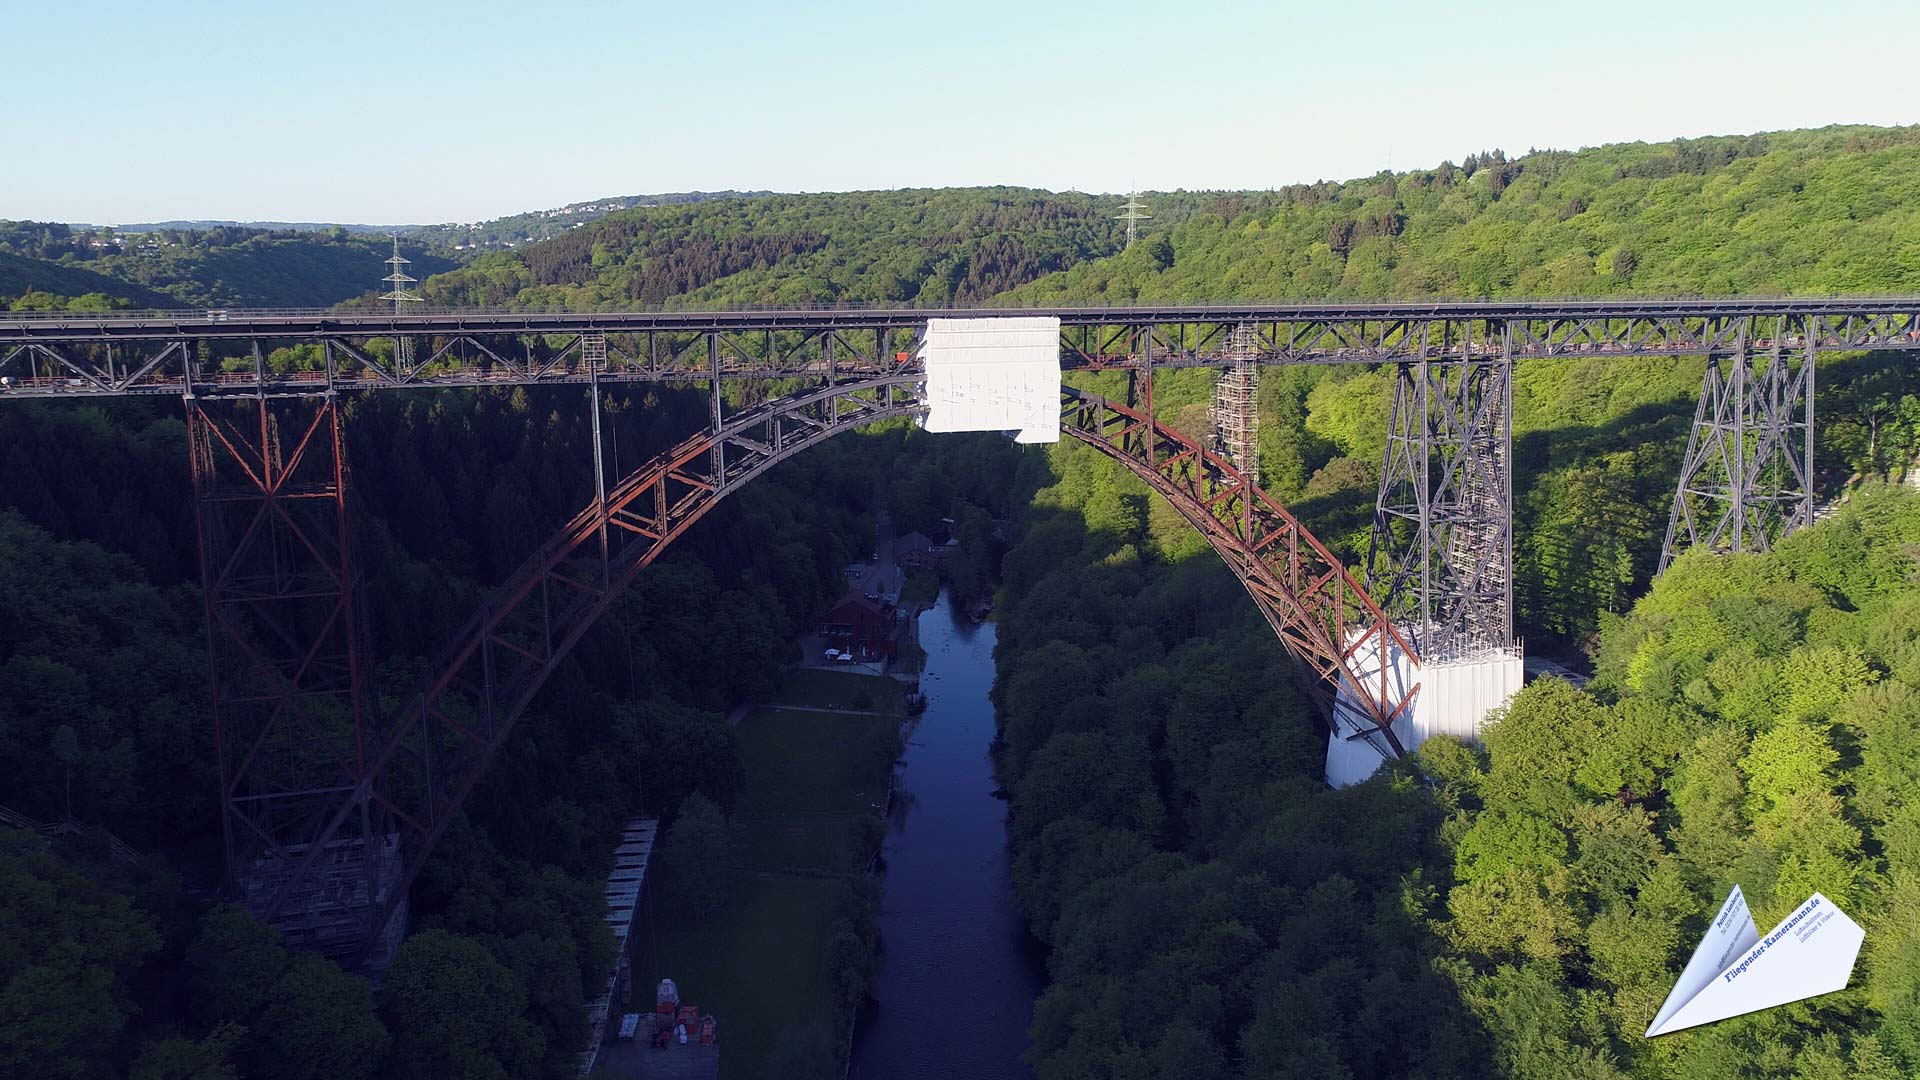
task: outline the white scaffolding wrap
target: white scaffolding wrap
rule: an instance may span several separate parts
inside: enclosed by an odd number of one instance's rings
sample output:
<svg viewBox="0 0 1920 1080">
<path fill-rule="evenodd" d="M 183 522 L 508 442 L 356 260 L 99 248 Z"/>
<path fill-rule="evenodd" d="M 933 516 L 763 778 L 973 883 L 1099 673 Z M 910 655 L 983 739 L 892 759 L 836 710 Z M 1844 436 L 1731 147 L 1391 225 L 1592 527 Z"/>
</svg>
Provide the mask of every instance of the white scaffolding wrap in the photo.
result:
<svg viewBox="0 0 1920 1080">
<path fill-rule="evenodd" d="M 1057 317 L 988 317 L 963 319 L 931 318 L 919 353 L 927 374 L 926 395 L 929 411 L 923 426 L 931 432 L 988 431 L 1015 431 L 1018 443 L 1058 442 L 1060 406 L 1059 321 Z"/>
<path fill-rule="evenodd" d="M 1410 715 L 1404 710 L 1391 727 L 1404 749 L 1411 752 L 1432 735 L 1445 734 L 1477 741 L 1487 714 L 1505 703 L 1524 684 L 1523 651 L 1517 646 L 1444 662 L 1430 661 L 1415 668 L 1397 646 L 1389 644 L 1386 649 L 1388 696 L 1399 701 L 1416 682 L 1420 685 Z M 1367 739 L 1347 739 L 1344 733 L 1329 733 L 1326 772 L 1328 783 L 1337 788 L 1364 781 L 1382 765 L 1381 752 Z M 1381 650 L 1377 636 L 1358 647 L 1350 661 L 1356 676 L 1371 687 L 1379 679 L 1382 662 Z M 1361 711 L 1353 688 L 1343 680 L 1338 692 L 1341 710 Z"/>
</svg>

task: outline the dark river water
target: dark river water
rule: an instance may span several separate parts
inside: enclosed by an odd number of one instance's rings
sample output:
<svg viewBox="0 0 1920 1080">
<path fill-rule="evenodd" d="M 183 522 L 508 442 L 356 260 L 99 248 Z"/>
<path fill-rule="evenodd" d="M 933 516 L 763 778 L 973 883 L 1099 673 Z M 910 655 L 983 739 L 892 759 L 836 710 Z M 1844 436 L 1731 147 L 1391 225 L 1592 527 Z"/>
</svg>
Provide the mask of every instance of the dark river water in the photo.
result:
<svg viewBox="0 0 1920 1080">
<path fill-rule="evenodd" d="M 989 692 L 993 679 L 994 626 L 954 618 L 946 594 L 920 618 L 920 639 L 928 657 L 922 687 L 930 702 L 910 737 L 885 847 L 885 897 L 880 921 L 882 946 L 871 1001 L 856 1028 L 850 1076 L 854 1080 L 1031 1077 L 1023 1059 L 1033 1004 L 1045 978 L 1037 944 L 1026 934 L 1012 902 L 1005 802 L 994 797 L 989 748 L 995 729 Z"/>
</svg>

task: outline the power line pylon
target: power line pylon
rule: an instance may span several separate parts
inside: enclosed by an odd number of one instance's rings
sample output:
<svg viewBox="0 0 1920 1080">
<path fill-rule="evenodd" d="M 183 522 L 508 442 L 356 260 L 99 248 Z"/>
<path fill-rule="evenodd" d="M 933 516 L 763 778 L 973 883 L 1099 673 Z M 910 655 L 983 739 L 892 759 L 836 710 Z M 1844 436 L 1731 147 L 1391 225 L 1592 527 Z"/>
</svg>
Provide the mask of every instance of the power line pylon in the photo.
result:
<svg viewBox="0 0 1920 1080">
<path fill-rule="evenodd" d="M 406 273 L 406 268 L 411 262 L 400 254 L 397 234 L 393 238 L 393 255 L 385 261 L 392 271 L 383 281 L 392 287 L 380 299 L 392 301 L 395 316 L 402 315 L 407 304 L 423 302 L 423 298 L 409 289 L 410 285 L 417 284 L 417 280 Z M 412 338 L 395 333 L 396 363 L 402 371 L 410 368 L 413 359 Z"/>
<path fill-rule="evenodd" d="M 1151 215 L 1145 213 L 1146 204 L 1139 199 L 1137 191 L 1129 193 L 1128 199 L 1122 208 L 1122 213 L 1115 216 L 1113 220 L 1124 221 L 1126 225 L 1126 246 L 1130 248 L 1136 239 L 1137 222 L 1151 220 Z"/>
</svg>

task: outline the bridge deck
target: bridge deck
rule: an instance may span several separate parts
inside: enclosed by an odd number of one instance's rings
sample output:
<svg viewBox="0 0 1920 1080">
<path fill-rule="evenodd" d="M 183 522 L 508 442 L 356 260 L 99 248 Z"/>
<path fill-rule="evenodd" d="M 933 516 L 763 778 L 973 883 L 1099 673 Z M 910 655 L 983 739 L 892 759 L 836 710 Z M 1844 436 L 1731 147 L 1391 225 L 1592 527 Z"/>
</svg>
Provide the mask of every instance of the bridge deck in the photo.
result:
<svg viewBox="0 0 1920 1080">
<path fill-rule="evenodd" d="M 1268 364 L 1382 363 L 1423 359 L 1676 356 L 1812 348 L 1821 350 L 1920 349 L 1920 297 L 1425 301 L 1358 303 L 1152 304 L 1123 307 L 973 308 L 848 307 L 780 310 L 583 312 L 268 310 L 15 314 L 0 318 L 0 398 L 181 394 L 198 396 L 308 396 L 344 391 L 565 383 L 869 377 L 897 371 L 914 337 L 934 318 L 1045 316 L 1060 319 L 1062 369 L 1088 371 Z M 319 345 L 292 363 L 272 357 L 276 347 Z"/>
</svg>

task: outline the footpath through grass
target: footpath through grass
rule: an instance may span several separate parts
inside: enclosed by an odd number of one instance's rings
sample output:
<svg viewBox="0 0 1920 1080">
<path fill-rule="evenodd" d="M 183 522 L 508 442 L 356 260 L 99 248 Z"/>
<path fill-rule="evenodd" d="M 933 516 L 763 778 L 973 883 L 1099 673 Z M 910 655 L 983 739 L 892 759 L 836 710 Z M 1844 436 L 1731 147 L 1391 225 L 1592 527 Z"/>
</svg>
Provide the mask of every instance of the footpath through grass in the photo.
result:
<svg viewBox="0 0 1920 1080">
<path fill-rule="evenodd" d="M 834 921 L 855 899 L 853 887 L 885 829 L 881 811 L 898 746 L 902 686 L 893 679 L 824 670 L 790 671 L 775 706 L 755 710 L 739 725 L 748 785 L 733 818 L 735 837 L 731 896 L 725 908 L 701 924 L 675 914 L 671 882 L 655 869 L 651 924 L 635 934 L 635 999 L 647 999 L 661 976 L 674 977 L 684 999 L 720 1018 L 722 1080 L 764 1077 L 784 1031 L 796 1025 L 832 1026 L 833 986 L 828 954 Z M 873 709 L 885 715 L 854 715 L 779 708 L 783 704 L 813 708 Z"/>
</svg>

